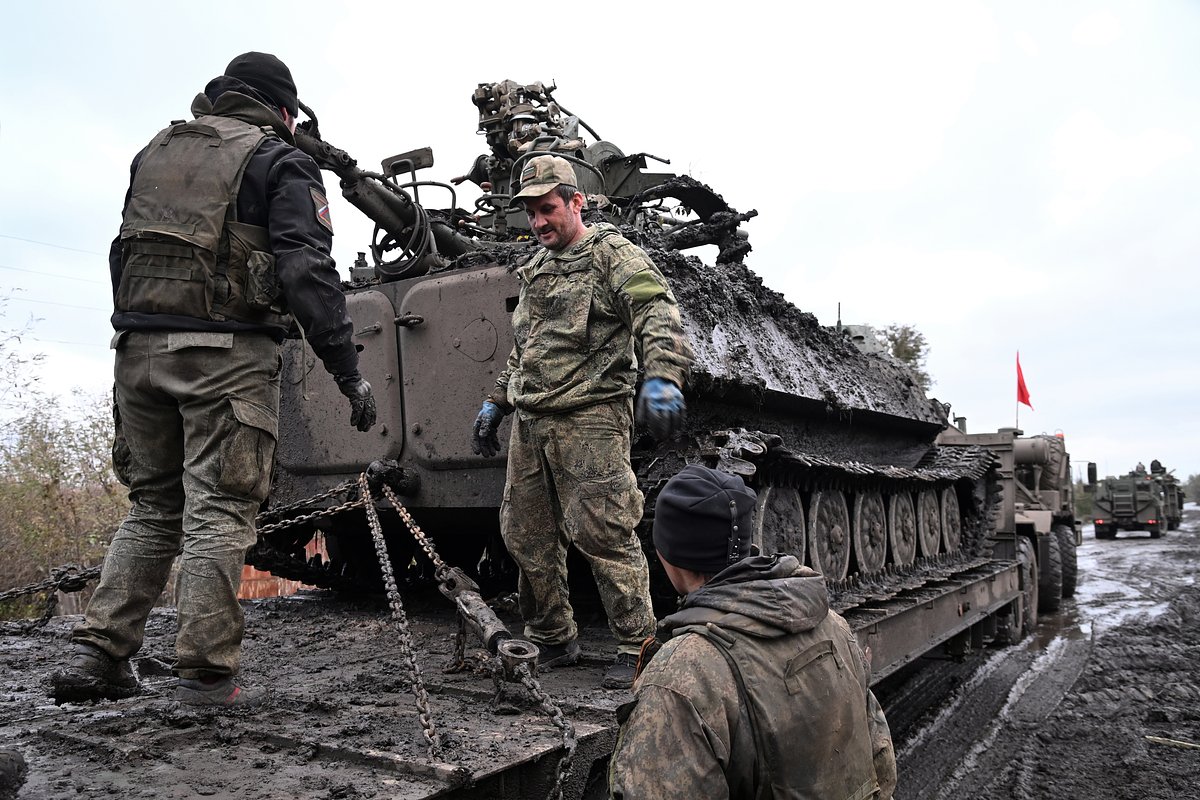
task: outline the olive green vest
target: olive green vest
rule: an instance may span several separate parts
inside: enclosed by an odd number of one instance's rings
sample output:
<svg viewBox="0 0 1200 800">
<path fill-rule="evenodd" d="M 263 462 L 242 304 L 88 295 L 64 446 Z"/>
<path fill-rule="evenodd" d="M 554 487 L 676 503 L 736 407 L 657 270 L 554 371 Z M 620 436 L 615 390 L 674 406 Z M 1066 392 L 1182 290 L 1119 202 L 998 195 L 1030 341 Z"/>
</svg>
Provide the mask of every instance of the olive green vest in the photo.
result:
<svg viewBox="0 0 1200 800">
<path fill-rule="evenodd" d="M 182 315 L 210 321 L 231 321 L 288 327 L 290 320 L 275 270 L 266 228 L 234 221 L 237 198 L 247 163 L 269 131 L 228 117 L 207 115 L 190 122 L 174 124 L 157 134 L 143 154 L 134 179 L 121 230 L 122 272 L 115 303 L 118 312 Z"/>
<path fill-rule="evenodd" d="M 775 638 L 761 638 L 718 626 L 723 612 L 699 608 L 686 610 L 690 624 L 674 629 L 673 638 L 689 633 L 702 635 L 722 654 L 731 669 L 748 726 L 740 726 L 735 736 L 751 736 L 756 757 L 750 786 L 730 785 L 730 796 L 780 800 L 865 800 L 876 797 L 879 787 L 873 761 L 873 746 L 868 722 L 865 677 L 860 660 L 830 615 L 811 631 Z"/>
</svg>

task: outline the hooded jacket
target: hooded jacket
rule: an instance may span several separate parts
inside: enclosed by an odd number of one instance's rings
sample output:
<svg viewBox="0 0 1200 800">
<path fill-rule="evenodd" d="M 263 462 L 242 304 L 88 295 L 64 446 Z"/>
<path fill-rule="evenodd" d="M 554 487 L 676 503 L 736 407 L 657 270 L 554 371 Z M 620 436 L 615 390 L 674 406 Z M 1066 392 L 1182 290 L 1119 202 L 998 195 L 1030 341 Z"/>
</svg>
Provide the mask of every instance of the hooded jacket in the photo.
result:
<svg viewBox="0 0 1200 800">
<path fill-rule="evenodd" d="M 236 222 L 266 228 L 283 302 L 302 328 L 310 345 L 333 376 L 355 373 L 359 359 L 351 338 L 353 331 L 339 277 L 331 256 L 332 232 L 321 204 L 326 195 L 317 163 L 294 146 L 294 138 L 266 97 L 238 79 L 220 76 L 210 81 L 191 107 L 196 118 L 207 114 L 234 119 L 253 126 L 269 127 L 275 135 L 264 138 L 247 163 L 236 199 Z M 280 342 L 289 332 L 281 325 L 225 320 L 218 321 L 183 315 L 116 311 L 111 318 L 115 330 L 200 331 L 249 331 L 267 333 Z M 115 301 L 121 283 L 123 248 L 120 234 L 110 248 L 109 260 Z M 133 184 L 145 149 L 134 158 L 123 211 L 129 207 Z"/>
<path fill-rule="evenodd" d="M 894 787 L 894 757 L 886 722 L 869 689 L 865 658 L 845 620 L 830 610 L 823 577 L 786 555 L 750 557 L 734 564 L 684 599 L 681 610 L 659 623 L 658 639 L 666 641 L 635 684 L 635 701 L 621 729 L 610 773 L 610 795 L 623 800 L 693 797 L 716 798 L 798 798 L 830 800 L 860 800 L 889 797 Z"/>
</svg>

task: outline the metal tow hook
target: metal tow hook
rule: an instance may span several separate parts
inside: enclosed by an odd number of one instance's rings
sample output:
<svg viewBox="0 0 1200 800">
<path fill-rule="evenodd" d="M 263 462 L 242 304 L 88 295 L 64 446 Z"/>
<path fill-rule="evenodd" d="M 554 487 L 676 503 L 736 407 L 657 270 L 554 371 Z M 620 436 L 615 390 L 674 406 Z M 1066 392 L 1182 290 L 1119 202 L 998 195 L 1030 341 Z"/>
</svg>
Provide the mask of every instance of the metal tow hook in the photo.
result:
<svg viewBox="0 0 1200 800">
<path fill-rule="evenodd" d="M 505 679 L 514 682 L 520 682 L 521 678 L 518 670 L 522 665 L 526 666 L 530 675 L 536 674 L 536 668 L 539 650 L 532 642 L 520 639 L 507 639 L 500 642 L 498 646 L 498 652 Z"/>
</svg>

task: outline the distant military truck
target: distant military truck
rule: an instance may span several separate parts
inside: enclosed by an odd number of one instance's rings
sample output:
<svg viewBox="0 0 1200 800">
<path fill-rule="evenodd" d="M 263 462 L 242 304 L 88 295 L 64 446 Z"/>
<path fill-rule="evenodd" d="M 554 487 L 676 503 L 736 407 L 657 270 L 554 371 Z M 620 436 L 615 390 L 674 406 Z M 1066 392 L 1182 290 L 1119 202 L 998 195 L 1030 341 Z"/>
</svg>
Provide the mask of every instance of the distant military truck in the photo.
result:
<svg viewBox="0 0 1200 800">
<path fill-rule="evenodd" d="M 1155 460 L 1149 473 L 1140 463 L 1133 471 L 1118 477 L 1109 476 L 1098 482 L 1095 462 L 1088 464 L 1088 490 L 1094 493 L 1094 529 L 1096 539 L 1114 539 L 1119 531 L 1149 531 L 1151 538 L 1159 538 L 1164 532 L 1177 529 L 1182 519 L 1184 494 L 1178 480 Z"/>
</svg>

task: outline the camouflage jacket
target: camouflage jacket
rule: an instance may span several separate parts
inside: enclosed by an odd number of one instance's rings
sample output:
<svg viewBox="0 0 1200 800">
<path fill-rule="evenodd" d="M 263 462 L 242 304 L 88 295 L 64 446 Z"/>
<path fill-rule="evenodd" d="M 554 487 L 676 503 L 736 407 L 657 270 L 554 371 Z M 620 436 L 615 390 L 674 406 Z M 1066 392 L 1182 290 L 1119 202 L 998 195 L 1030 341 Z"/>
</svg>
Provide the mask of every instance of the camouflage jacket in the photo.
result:
<svg viewBox="0 0 1200 800">
<path fill-rule="evenodd" d="M 684 333 L 676 302 L 663 276 L 644 251 L 623 237 L 613 225 L 590 226 L 581 241 L 563 251 L 543 250 L 519 270 L 520 297 L 512 318 L 515 342 L 504 371 L 500 374 L 489 398 L 506 410 L 532 414 L 558 413 L 633 396 L 639 361 L 645 367 L 645 377 L 664 377 L 682 387 L 692 360 L 692 351 Z"/>
<path fill-rule="evenodd" d="M 823 578 L 787 555 L 743 559 L 685 598 L 682 610 L 660 622 L 659 639 L 667 639 L 635 684 L 635 702 L 621 712 L 624 720 L 610 767 L 610 797 L 626 800 L 661 798 L 795 798 L 831 800 L 861 800 L 890 797 L 895 785 L 895 766 L 890 735 L 883 714 L 869 689 L 865 658 L 845 620 L 830 610 Z"/>
</svg>

